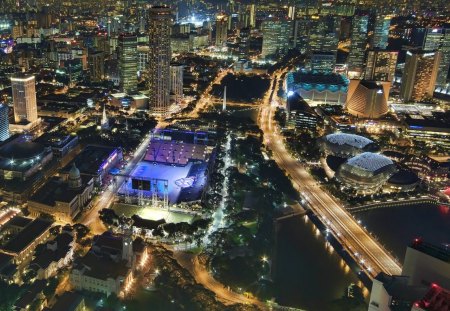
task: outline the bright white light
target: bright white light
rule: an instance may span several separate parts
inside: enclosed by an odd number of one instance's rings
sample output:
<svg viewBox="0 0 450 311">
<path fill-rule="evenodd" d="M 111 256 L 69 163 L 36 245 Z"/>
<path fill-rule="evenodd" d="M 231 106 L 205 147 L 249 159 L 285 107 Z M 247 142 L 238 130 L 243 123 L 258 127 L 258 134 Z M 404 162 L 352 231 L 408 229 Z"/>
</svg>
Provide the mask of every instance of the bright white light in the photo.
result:
<svg viewBox="0 0 450 311">
<path fill-rule="evenodd" d="M 296 93 L 293 91 L 288 91 L 287 96 L 290 97 L 294 95 Z"/>
</svg>

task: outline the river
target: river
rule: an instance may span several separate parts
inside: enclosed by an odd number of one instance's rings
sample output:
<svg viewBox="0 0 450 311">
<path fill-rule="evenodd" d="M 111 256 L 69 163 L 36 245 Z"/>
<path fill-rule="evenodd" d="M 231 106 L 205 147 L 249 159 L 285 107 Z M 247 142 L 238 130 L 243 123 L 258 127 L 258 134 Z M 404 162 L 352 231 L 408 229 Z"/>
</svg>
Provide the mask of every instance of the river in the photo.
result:
<svg viewBox="0 0 450 311">
<path fill-rule="evenodd" d="M 276 300 L 280 304 L 314 311 L 318 310 L 322 311 L 329 310 L 331 301 L 342 298 L 351 282 L 362 286 L 356 275 L 345 263 L 332 247 L 327 245 L 326 239 L 306 216 L 290 218 L 281 222 L 279 228 L 277 236 L 277 254 L 275 264 L 275 282 L 278 289 Z M 368 290 L 364 288 L 364 294 L 368 296 Z"/>
<path fill-rule="evenodd" d="M 396 207 L 377 209 L 356 214 L 355 217 L 361 220 L 362 224 L 379 239 L 381 243 L 397 257 L 402 263 L 403 261 L 407 246 L 416 238 L 421 238 L 425 241 L 435 244 L 450 244 L 450 208 L 446 207 L 429 204 L 419 204 L 405 207 Z"/>
</svg>

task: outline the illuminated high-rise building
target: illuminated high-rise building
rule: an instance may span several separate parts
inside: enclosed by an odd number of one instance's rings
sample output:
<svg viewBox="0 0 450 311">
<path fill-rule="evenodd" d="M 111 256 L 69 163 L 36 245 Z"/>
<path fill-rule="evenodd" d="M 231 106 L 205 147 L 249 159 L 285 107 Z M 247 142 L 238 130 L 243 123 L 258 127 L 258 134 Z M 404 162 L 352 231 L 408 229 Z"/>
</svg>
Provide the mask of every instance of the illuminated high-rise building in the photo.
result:
<svg viewBox="0 0 450 311">
<path fill-rule="evenodd" d="M 308 36 L 308 52 L 319 51 L 323 51 L 336 53 L 338 45 L 339 37 L 339 33 L 341 21 L 340 17 L 333 16 L 327 15 L 329 16 L 312 16 L 309 18 L 309 22 L 307 26 Z"/>
<path fill-rule="evenodd" d="M 423 43 L 423 49 L 429 51 L 440 51 L 441 55 L 436 83 L 436 87 L 446 87 L 447 81 L 447 77 L 449 69 L 450 63 L 450 28 L 429 28 L 425 30 L 425 35 Z"/>
<path fill-rule="evenodd" d="M 249 56 L 249 47 L 250 41 L 249 43 L 250 37 L 250 28 L 241 28 L 239 32 L 239 43 L 238 47 L 239 59 L 247 59 Z"/>
<path fill-rule="evenodd" d="M 386 16 L 378 15 L 376 18 L 375 23 L 372 41 L 372 48 L 377 49 L 384 49 L 388 46 L 389 30 L 391 22 L 391 16 Z"/>
<path fill-rule="evenodd" d="M 0 104 L 0 141 L 4 141 L 8 139 L 10 135 L 9 134 L 9 107 L 5 104 Z"/>
<path fill-rule="evenodd" d="M 441 47 L 443 36 L 443 32 L 444 32 L 442 28 L 429 28 L 425 29 L 424 39 L 422 49 L 426 51 L 433 51 L 437 50 Z"/>
<path fill-rule="evenodd" d="M 405 64 L 400 91 L 400 97 L 405 101 L 421 101 L 428 97 L 432 97 L 435 87 L 438 70 L 438 66 L 440 61 L 440 52 L 432 52 L 415 50 L 417 51 L 407 51 Z"/>
<path fill-rule="evenodd" d="M 171 55 L 170 32 L 172 25 L 172 13 L 170 8 L 166 6 L 155 6 L 149 9 L 148 31 L 149 35 L 148 75 L 149 99 L 150 109 L 157 114 L 164 114 L 168 112 L 170 101 L 170 69 Z"/>
<path fill-rule="evenodd" d="M 368 18 L 368 15 L 355 15 L 353 18 L 351 34 L 351 42 L 349 55 L 348 60 L 348 75 L 350 79 L 360 78 L 363 72 L 364 64 L 365 53 L 367 45 Z"/>
<path fill-rule="evenodd" d="M 138 60 L 137 49 L 137 36 L 132 34 L 122 34 L 119 36 L 118 47 L 119 73 L 120 75 L 120 87 L 121 91 L 127 93 L 131 93 L 137 89 L 137 64 Z"/>
<path fill-rule="evenodd" d="M 256 6 L 255 4 L 251 4 L 248 6 L 249 16 L 249 26 L 253 28 L 256 26 Z"/>
<path fill-rule="evenodd" d="M 368 53 L 364 78 L 367 80 L 385 82 L 391 82 L 394 80 L 396 67 L 397 62 L 398 52 L 394 51 L 376 50 L 370 50 Z"/>
<path fill-rule="evenodd" d="M 92 82 L 97 82 L 101 81 L 104 77 L 105 73 L 105 56 L 104 58 L 105 53 L 102 51 L 92 51 L 94 52 L 89 52 L 88 56 L 88 60 L 90 77 Z"/>
<path fill-rule="evenodd" d="M 265 20 L 262 24 L 263 40 L 261 57 L 266 58 L 272 56 L 285 54 L 289 48 L 289 41 L 292 29 L 291 28 L 291 20 L 272 18 Z"/>
<path fill-rule="evenodd" d="M 175 103 L 179 104 L 181 101 L 183 97 L 183 65 L 178 63 L 171 63 L 170 68 L 170 92 L 173 97 L 174 95 L 174 99 Z"/>
<path fill-rule="evenodd" d="M 227 41 L 228 25 L 228 16 L 224 14 L 220 14 L 216 16 L 216 20 L 215 39 L 215 45 L 219 47 L 225 45 Z"/>
<path fill-rule="evenodd" d="M 22 73 L 18 73 L 11 76 L 11 81 L 13 101 L 15 123 L 19 123 L 26 122 L 32 123 L 36 122 L 38 118 L 37 113 L 37 104 L 35 84 L 35 76 Z"/>
</svg>

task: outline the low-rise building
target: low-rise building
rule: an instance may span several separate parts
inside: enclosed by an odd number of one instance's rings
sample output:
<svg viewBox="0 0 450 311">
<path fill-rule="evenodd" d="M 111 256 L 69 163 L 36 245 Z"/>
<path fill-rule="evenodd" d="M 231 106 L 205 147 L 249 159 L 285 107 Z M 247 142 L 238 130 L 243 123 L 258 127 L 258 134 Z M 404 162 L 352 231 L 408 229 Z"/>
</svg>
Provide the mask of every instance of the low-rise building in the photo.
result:
<svg viewBox="0 0 450 311">
<path fill-rule="evenodd" d="M 288 97 L 287 102 L 287 124 L 291 127 L 296 129 L 305 130 L 316 131 L 317 127 L 321 120 L 315 111 L 296 93 L 295 93 Z"/>
<path fill-rule="evenodd" d="M 54 156 L 60 159 L 62 158 L 77 146 L 79 141 L 78 136 L 74 135 L 62 135 L 54 133 L 46 133 L 41 136 L 35 140 L 35 142 L 51 148 Z"/>
<path fill-rule="evenodd" d="M 35 216 L 42 214 L 49 214 L 55 217 L 56 220 L 71 223 L 82 211 L 87 204 L 91 199 L 92 193 L 94 186 L 94 181 L 93 177 L 87 175 L 81 176 L 80 172 L 74 162 L 66 180 L 56 178 L 52 178 L 37 191 L 28 201 L 28 208 L 31 214 Z"/>
<path fill-rule="evenodd" d="M 82 311 L 86 310 L 85 302 L 84 299 L 82 295 L 76 292 L 64 292 L 58 299 L 55 304 L 54 304 L 50 307 L 44 308 L 44 310 L 42 311 Z"/>
<path fill-rule="evenodd" d="M 95 236 L 92 247 L 86 255 L 81 258 L 77 259 L 74 263 L 70 278 L 71 283 L 75 289 L 102 293 L 108 296 L 113 293 L 119 295 L 126 292 L 133 279 L 133 270 L 136 266 L 136 255 L 133 249 L 133 242 L 130 234 L 122 235 L 115 235 L 110 232 L 106 232 L 101 235 Z"/>
<path fill-rule="evenodd" d="M 13 263 L 21 267 L 30 261 L 35 250 L 36 246 L 46 241 L 50 236 L 50 229 L 52 225 L 52 222 L 48 220 L 40 218 L 36 218 L 22 229 L 22 230 L 4 245 L 0 246 L 0 252 L 2 252 L 9 255 L 14 256 Z"/>
<path fill-rule="evenodd" d="M 51 149 L 37 143 L 26 141 L 24 138 L 20 137 L 16 140 L 11 141 L 0 147 L 0 179 L 9 180 L 15 179 L 24 181 L 30 178 L 40 170 L 49 162 L 50 162 L 53 156 Z"/>
<path fill-rule="evenodd" d="M 388 158 L 378 154 L 367 152 L 358 155 L 350 159 L 340 167 L 336 175 L 337 179 L 343 183 L 343 185 L 353 189 L 362 194 L 372 194 L 379 190 L 397 170 L 395 164 Z"/>
<path fill-rule="evenodd" d="M 343 133 L 333 133 L 322 137 L 319 142 L 319 145 L 322 152 L 328 155 L 332 155 L 347 158 L 357 155 L 364 152 L 376 152 L 379 148 L 375 142 L 363 136 L 353 134 Z"/>
<path fill-rule="evenodd" d="M 110 170 L 123 160 L 122 150 L 119 148 L 94 145 L 87 145 L 80 154 L 78 154 L 74 160 L 63 168 L 61 173 L 64 177 L 69 175 L 74 163 L 80 172 L 81 176 L 88 176 L 94 178 L 94 182 L 101 185 L 104 177 L 108 174 Z"/>
<path fill-rule="evenodd" d="M 48 279 L 56 274 L 58 270 L 68 265 L 73 258 L 74 242 L 74 238 L 70 233 L 65 232 L 60 234 L 54 239 L 45 243 L 45 249 L 38 253 L 31 262 L 29 267 L 35 271 L 36 271 L 36 279 Z"/>
</svg>

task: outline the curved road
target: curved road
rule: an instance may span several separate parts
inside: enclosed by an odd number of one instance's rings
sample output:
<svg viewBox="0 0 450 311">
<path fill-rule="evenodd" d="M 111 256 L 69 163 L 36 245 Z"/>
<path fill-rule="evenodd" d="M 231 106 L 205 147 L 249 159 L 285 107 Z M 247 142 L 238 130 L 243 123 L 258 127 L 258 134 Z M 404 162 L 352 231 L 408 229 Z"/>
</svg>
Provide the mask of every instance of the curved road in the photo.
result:
<svg viewBox="0 0 450 311">
<path fill-rule="evenodd" d="M 356 260 L 369 276 L 374 277 L 380 272 L 384 272 L 390 275 L 399 275 L 401 272 L 401 266 L 394 259 L 368 232 L 364 230 L 344 207 L 334 198 L 318 185 L 314 178 L 309 173 L 287 150 L 284 144 L 283 137 L 278 132 L 273 117 L 277 105 L 272 105 L 271 101 L 273 93 L 271 95 L 266 97 L 266 101 L 260 112 L 259 125 L 264 134 L 264 139 L 265 143 L 272 152 L 274 159 L 280 167 L 284 169 L 289 175 L 294 185 L 308 203 L 313 211 L 323 221 L 339 240 L 347 250 L 352 257 Z M 278 73 L 274 75 L 275 86 L 268 93 L 278 89 L 279 78 L 282 73 Z"/>
</svg>

